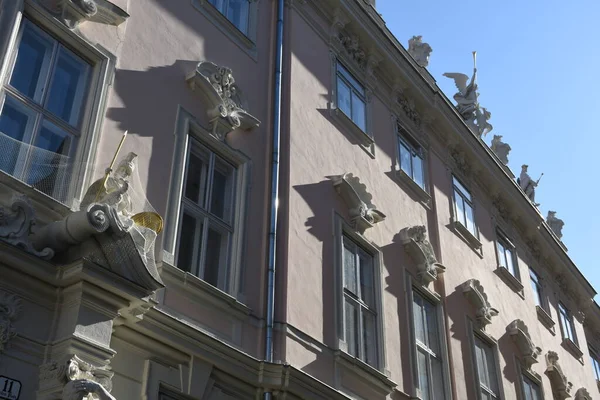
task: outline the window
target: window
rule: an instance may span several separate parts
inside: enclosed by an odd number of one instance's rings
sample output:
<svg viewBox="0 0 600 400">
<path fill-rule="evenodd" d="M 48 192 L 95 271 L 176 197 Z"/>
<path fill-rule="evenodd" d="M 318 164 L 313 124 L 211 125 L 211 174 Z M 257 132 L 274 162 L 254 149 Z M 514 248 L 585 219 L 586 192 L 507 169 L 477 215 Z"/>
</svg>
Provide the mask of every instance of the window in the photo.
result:
<svg viewBox="0 0 600 400">
<path fill-rule="evenodd" d="M 597 381 L 600 381 L 600 357 L 598 357 L 598 354 L 594 349 L 590 348 L 589 350 L 590 354 L 591 364 L 594 371 L 595 377 Z"/>
<path fill-rule="evenodd" d="M 543 398 L 541 392 L 540 385 L 535 382 L 525 375 L 522 376 L 523 380 L 522 382 L 523 384 L 524 400 L 542 400 Z"/>
<path fill-rule="evenodd" d="M 577 344 L 577 339 L 575 333 L 574 325 L 573 321 L 572 316 L 567 308 L 559 301 L 558 307 L 559 311 L 559 317 L 562 334 L 563 339 L 570 339 L 573 343 Z"/>
<path fill-rule="evenodd" d="M 514 245 L 502 234 L 499 231 L 497 234 L 497 252 L 498 262 L 499 266 L 507 269 L 515 278 L 519 279 L 519 275 L 517 267 L 515 251 Z"/>
<path fill-rule="evenodd" d="M 91 78 L 92 67 L 89 63 L 66 47 L 52 36 L 25 18 L 20 28 L 18 42 L 10 73 L 3 86 L 4 96 L 0 100 L 0 152 L 4 155 L 0 160 L 0 169 L 60 201 L 66 202 L 68 195 L 69 175 L 68 166 L 72 163 L 82 132 L 82 118 L 86 108 L 86 100 Z"/>
<path fill-rule="evenodd" d="M 499 390 L 496 370 L 495 359 L 492 347 L 483 341 L 477 336 L 475 336 L 474 341 L 475 347 L 476 373 L 479 386 L 479 398 L 483 400 L 499 399 Z"/>
<path fill-rule="evenodd" d="M 364 87 L 337 61 L 336 73 L 337 81 L 337 107 L 349 118 L 364 132 L 366 132 L 366 95 Z"/>
<path fill-rule="evenodd" d="M 423 149 L 416 143 L 412 139 L 401 133 L 399 133 L 398 136 L 399 163 L 402 170 L 419 186 L 423 189 L 425 189 L 424 167 L 424 158 Z M 399 132 L 403 131 L 403 128 L 398 127 Z"/>
<path fill-rule="evenodd" d="M 344 302 L 343 307 L 344 323 L 344 333 L 348 353 L 367 363 L 375 368 L 379 368 L 378 351 L 376 292 L 374 262 L 374 257 L 347 236 L 343 236 L 343 284 Z"/>
<path fill-rule="evenodd" d="M 240 31 L 248 36 L 249 22 L 250 0 L 207 0 L 212 5 L 222 14 Z"/>
<path fill-rule="evenodd" d="M 413 313 L 416 348 L 417 372 L 418 397 L 423 400 L 434 400 L 445 399 L 443 369 L 442 346 L 438 324 L 437 307 L 416 292 L 413 292 Z"/>
<path fill-rule="evenodd" d="M 195 140 L 191 140 L 187 163 L 180 221 L 179 242 L 177 254 L 177 266 L 181 269 L 196 275 L 207 282 L 217 287 L 225 289 L 227 277 L 227 269 L 231 239 L 233 232 L 233 202 L 236 173 L 235 167 L 209 149 Z"/>
<path fill-rule="evenodd" d="M 530 275 L 530 279 L 532 288 L 534 294 L 534 298 L 536 305 L 543 309 L 544 309 L 544 304 L 542 294 L 542 287 L 540 279 L 536 272 L 531 269 L 529 271 Z"/>
<path fill-rule="evenodd" d="M 453 182 L 454 195 L 455 215 L 456 221 L 460 223 L 470 233 L 475 237 L 478 237 L 477 229 L 475 225 L 472 198 L 471 193 L 462 185 L 460 181 L 453 176 L 452 178 Z"/>
</svg>

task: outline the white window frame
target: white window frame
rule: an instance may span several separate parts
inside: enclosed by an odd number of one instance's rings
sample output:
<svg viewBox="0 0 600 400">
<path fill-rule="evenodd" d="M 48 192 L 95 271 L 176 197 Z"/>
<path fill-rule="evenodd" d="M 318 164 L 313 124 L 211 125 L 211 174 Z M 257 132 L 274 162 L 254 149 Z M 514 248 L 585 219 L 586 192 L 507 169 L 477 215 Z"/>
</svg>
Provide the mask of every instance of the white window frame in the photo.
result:
<svg viewBox="0 0 600 400">
<path fill-rule="evenodd" d="M 428 191 L 427 166 L 427 153 L 424 147 L 402 126 L 397 121 L 396 126 L 396 136 L 397 158 L 398 171 L 403 173 L 420 189 L 426 192 Z M 402 168 L 401 147 L 401 143 L 408 148 L 411 154 L 411 176 Z M 421 163 L 423 186 L 419 185 L 414 176 L 414 166 L 413 162 L 415 155 L 420 159 Z"/>
<path fill-rule="evenodd" d="M 176 138 L 172 166 L 172 173 L 167 206 L 165 232 L 163 245 L 165 261 L 175 264 L 181 217 L 183 213 L 182 201 L 184 196 L 185 176 L 187 167 L 188 153 L 192 138 L 231 164 L 236 168 L 236 178 L 233 189 L 234 196 L 233 203 L 233 212 L 231 225 L 233 229 L 228 255 L 228 260 L 225 271 L 219 273 L 219 289 L 239 299 L 243 296 L 241 290 L 244 230 L 246 215 L 246 203 L 247 191 L 250 169 L 250 159 L 240 151 L 233 148 L 211 135 L 209 130 L 203 127 L 198 123 L 193 115 L 180 106 L 178 110 L 175 134 Z"/>
<path fill-rule="evenodd" d="M 479 230 L 476 219 L 476 212 L 474 199 L 472 191 L 468 189 L 461 179 L 454 174 L 451 175 L 452 193 L 452 206 L 454 222 L 464 229 L 464 231 L 470 235 L 479 242 Z M 467 220 L 466 211 L 464 221 L 459 220 L 458 215 L 458 207 L 456 198 L 457 193 L 463 204 L 468 205 L 472 212 L 474 233 L 469 229 L 466 222 Z M 455 184 L 455 180 L 460 186 L 468 192 L 463 194 L 463 190 Z"/>
<path fill-rule="evenodd" d="M 473 374 L 474 389 L 476 388 L 478 400 L 482 400 L 480 380 L 479 376 L 475 346 L 475 339 L 477 338 L 486 345 L 490 347 L 492 356 L 494 357 L 493 363 L 495 370 L 495 377 L 498 387 L 498 393 L 495 395 L 497 400 L 505 399 L 500 364 L 499 362 L 500 356 L 497 342 L 487 334 L 480 329 L 476 328 L 471 319 L 467 318 L 467 327 L 469 334 L 469 338 L 471 353 L 471 359 Z"/>
<path fill-rule="evenodd" d="M 539 307 L 549 315 L 548 306 L 548 302 L 545 293 L 544 286 L 542 282 L 542 279 L 535 269 L 529 267 L 529 276 L 530 286 L 534 295 L 534 303 L 536 303 L 536 306 Z M 537 282 L 532 279 L 532 274 L 537 278 Z M 537 297 L 540 304 L 537 304 L 536 299 Z M 534 285 L 536 288 L 535 290 L 533 287 Z"/>
<path fill-rule="evenodd" d="M 415 292 L 426 301 L 428 301 L 436 307 L 436 314 L 440 352 L 440 356 L 442 364 L 443 384 L 445 400 L 451 400 L 452 396 L 450 380 L 450 371 L 448 359 L 448 348 L 446 334 L 446 326 L 441 298 L 435 293 L 421 286 L 414 286 L 414 280 L 410 274 L 406 272 L 407 312 L 409 331 L 409 336 L 411 344 L 410 358 L 413 387 L 411 395 L 416 398 L 422 398 L 420 391 L 418 379 L 418 371 L 417 348 L 418 344 L 416 339 L 413 306 Z"/>
<path fill-rule="evenodd" d="M 116 61 L 115 56 L 102 47 L 91 43 L 76 31 L 71 30 L 52 16 L 40 5 L 31 0 L 12 0 L 0 2 L 0 81 L 2 85 L 0 89 L 0 101 L 4 100 L 4 83 L 8 78 L 15 58 L 19 35 L 24 17 L 55 38 L 63 45 L 85 60 L 90 63 L 89 88 L 86 96 L 85 107 L 82 112 L 79 130 L 81 134 L 71 160 L 74 167 L 70 172 L 70 179 L 66 205 L 75 209 L 93 175 L 90 166 L 95 157 L 98 139 L 102 126 L 107 97 L 108 87 L 112 83 Z"/>
<path fill-rule="evenodd" d="M 499 268 L 504 268 L 516 279 L 520 281 L 520 273 L 518 263 L 518 259 L 515 245 L 512 242 L 503 232 L 497 229 L 496 232 L 496 241 L 495 245 L 496 249 L 496 254 Z M 510 257 L 514 271 L 512 271 L 508 268 L 507 261 L 507 257 Z M 504 250 L 503 254 L 500 254 L 500 245 Z M 508 251 L 509 255 L 506 255 Z"/>
<path fill-rule="evenodd" d="M 334 291 L 336 299 L 335 316 L 337 336 L 337 349 L 341 350 L 349 357 L 354 359 L 363 364 L 368 368 L 373 368 L 384 374 L 387 365 L 385 355 L 384 314 L 382 308 L 382 282 L 383 260 L 382 254 L 380 249 L 362 235 L 354 230 L 339 214 L 334 213 L 334 234 L 335 246 L 334 250 L 335 280 L 335 287 Z M 375 308 L 377 315 L 376 320 L 377 352 L 378 366 L 371 366 L 359 358 L 353 356 L 348 353 L 348 347 L 345 336 L 344 287 L 344 277 L 343 273 L 344 269 L 343 261 L 344 243 L 344 236 L 350 239 L 373 257 L 375 296 Z"/>
<path fill-rule="evenodd" d="M 207 18 L 219 30 L 256 61 L 257 59 L 257 45 L 256 47 L 259 9 L 259 4 L 261 0 L 249 0 L 248 23 L 248 31 L 245 33 L 240 30 L 219 10 L 207 0 L 191 0 L 192 6 Z"/>
<path fill-rule="evenodd" d="M 557 307 L 559 323 L 561 331 L 561 336 L 563 340 L 568 339 L 576 345 L 578 345 L 578 339 L 575 327 L 575 323 L 573 314 L 566 306 L 562 301 L 559 301 Z M 565 326 L 566 322 L 568 324 L 573 337 L 569 336 Z"/>
</svg>

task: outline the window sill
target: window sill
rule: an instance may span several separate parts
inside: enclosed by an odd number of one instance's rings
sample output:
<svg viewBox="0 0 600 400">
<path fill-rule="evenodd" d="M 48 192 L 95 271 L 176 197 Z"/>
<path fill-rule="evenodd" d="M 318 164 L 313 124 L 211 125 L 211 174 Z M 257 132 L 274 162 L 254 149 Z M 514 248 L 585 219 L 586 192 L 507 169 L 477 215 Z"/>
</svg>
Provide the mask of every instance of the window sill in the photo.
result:
<svg viewBox="0 0 600 400">
<path fill-rule="evenodd" d="M 206 0 L 192 0 L 193 7 L 205 16 L 209 20 L 223 33 L 239 47 L 243 50 L 255 61 L 257 61 L 257 50 L 255 42 L 248 36 L 239 30 L 233 23 Z"/>
<path fill-rule="evenodd" d="M 524 287 L 520 281 L 514 276 L 510 272 L 506 267 L 498 266 L 494 272 L 514 291 L 522 298 L 524 299 L 523 291 Z"/>
<path fill-rule="evenodd" d="M 385 374 L 357 358 L 349 354 L 342 350 L 336 350 L 334 353 L 334 358 L 335 362 L 352 371 L 372 384 L 383 390 L 388 394 L 392 392 L 397 385 L 397 384 L 388 377 L 388 374 Z"/>
<path fill-rule="evenodd" d="M 167 289 L 173 289 L 183 293 L 195 302 L 199 303 L 210 304 L 217 308 L 229 313 L 240 319 L 244 319 L 251 314 L 251 309 L 239 301 L 234 297 L 208 283 L 194 275 L 179 269 L 163 260 L 160 273 L 166 285 Z"/>
<path fill-rule="evenodd" d="M 555 323 L 550 315 L 541 307 L 537 305 L 536 304 L 536 308 L 538 319 L 554 336 L 555 333 Z"/>
<path fill-rule="evenodd" d="M 431 208 L 431 203 L 432 199 L 429 193 L 419 185 L 399 167 L 396 167 L 394 171 L 394 175 L 396 179 L 400 186 L 404 187 L 411 191 L 426 207 Z"/>
<path fill-rule="evenodd" d="M 332 114 L 334 118 L 342 128 L 351 133 L 353 137 L 357 140 L 359 146 L 373 158 L 375 158 L 374 153 L 374 138 L 364 131 L 349 118 L 344 112 L 337 108 L 332 110 Z"/>
<path fill-rule="evenodd" d="M 478 238 L 473 235 L 463 224 L 457 221 L 452 221 L 451 224 L 453 231 L 467 243 L 476 253 L 478 255 L 483 259 L 482 249 L 482 245 Z"/>
<path fill-rule="evenodd" d="M 563 338 L 562 345 L 562 346 L 570 352 L 575 358 L 581 362 L 583 362 L 582 358 L 584 353 L 581 350 L 577 344 L 570 339 L 568 338 Z"/>
</svg>

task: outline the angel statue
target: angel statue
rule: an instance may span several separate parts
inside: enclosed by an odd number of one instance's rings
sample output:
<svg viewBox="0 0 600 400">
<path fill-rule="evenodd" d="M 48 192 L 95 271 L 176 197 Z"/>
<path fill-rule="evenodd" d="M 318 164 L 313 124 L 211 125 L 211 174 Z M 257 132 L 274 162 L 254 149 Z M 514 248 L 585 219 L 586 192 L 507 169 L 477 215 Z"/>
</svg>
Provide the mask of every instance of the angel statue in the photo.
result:
<svg viewBox="0 0 600 400">
<path fill-rule="evenodd" d="M 454 80 L 455 85 L 459 91 L 453 97 L 457 103 L 457 110 L 466 121 L 471 121 L 475 119 L 475 112 L 478 107 L 478 98 L 479 94 L 477 91 L 478 87 L 476 81 L 477 68 L 474 68 L 473 76 L 468 84 L 469 78 L 467 75 L 460 73 L 444 73 L 443 75 Z"/>
<path fill-rule="evenodd" d="M 476 121 L 477 119 L 476 128 L 476 132 L 480 137 L 484 136 L 488 133 L 493 130 L 493 126 L 487 121 L 491 118 L 491 112 L 487 111 L 486 107 L 481 107 L 477 106 L 476 111 Z"/>
</svg>

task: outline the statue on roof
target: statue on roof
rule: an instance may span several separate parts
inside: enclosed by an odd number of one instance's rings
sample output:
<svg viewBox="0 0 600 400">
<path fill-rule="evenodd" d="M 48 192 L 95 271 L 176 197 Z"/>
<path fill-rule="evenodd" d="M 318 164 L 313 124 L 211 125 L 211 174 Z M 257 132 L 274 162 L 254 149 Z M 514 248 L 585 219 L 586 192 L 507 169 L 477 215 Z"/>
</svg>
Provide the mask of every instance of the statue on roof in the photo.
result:
<svg viewBox="0 0 600 400">
<path fill-rule="evenodd" d="M 546 216 L 546 221 L 549 226 L 555 235 L 560 239 L 562 238 L 562 229 L 564 225 L 564 221 L 556 217 L 556 211 L 548 211 L 547 218 Z"/>
<path fill-rule="evenodd" d="M 429 62 L 429 57 L 432 50 L 431 46 L 427 43 L 422 43 L 422 35 L 414 36 L 409 40 L 409 43 L 408 51 L 419 66 L 423 67 L 427 67 Z"/>
<path fill-rule="evenodd" d="M 457 103 L 456 107 L 458 112 L 463 118 L 468 126 L 480 137 L 485 135 L 490 132 L 493 128 L 488 121 L 491 117 L 491 113 L 485 108 L 480 106 L 478 102 L 479 93 L 477 91 L 478 87 L 477 83 L 476 52 L 473 52 L 474 67 L 473 74 L 469 83 L 469 78 L 466 74 L 458 73 L 444 73 L 443 75 L 449 78 L 453 79 L 458 91 L 453 97 Z"/>
<path fill-rule="evenodd" d="M 523 165 L 522 170 L 517 182 L 523 191 L 527 196 L 535 207 L 539 206 L 539 203 L 535 203 L 535 189 L 538 185 L 543 173 L 537 181 L 535 181 L 529 176 L 528 172 L 528 165 Z"/>
<path fill-rule="evenodd" d="M 490 148 L 496 155 L 504 165 L 508 165 L 508 155 L 511 150 L 511 148 L 509 144 L 502 142 L 502 135 L 494 135 L 491 144 Z"/>
</svg>

